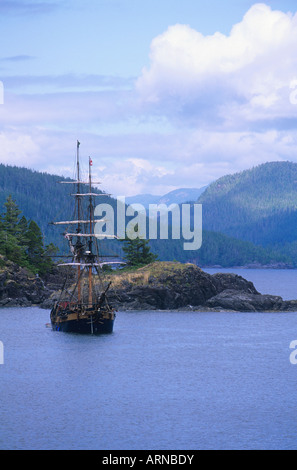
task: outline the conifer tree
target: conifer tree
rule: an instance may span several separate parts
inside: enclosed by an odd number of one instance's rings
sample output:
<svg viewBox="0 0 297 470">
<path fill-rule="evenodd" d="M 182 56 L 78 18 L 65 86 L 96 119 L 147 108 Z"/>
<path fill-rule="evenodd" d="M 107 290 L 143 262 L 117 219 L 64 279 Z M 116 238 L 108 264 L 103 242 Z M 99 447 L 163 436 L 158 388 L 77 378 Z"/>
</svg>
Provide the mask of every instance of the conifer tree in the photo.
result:
<svg viewBox="0 0 297 470">
<path fill-rule="evenodd" d="M 33 265 L 37 267 L 42 261 L 42 256 L 44 255 L 43 240 L 42 233 L 36 222 L 32 221 L 29 224 L 26 234 L 27 241 L 27 247 L 28 245 L 27 251 L 29 262 Z"/>
<path fill-rule="evenodd" d="M 149 241 L 145 239 L 142 239 L 138 237 L 134 239 L 126 237 L 123 241 L 125 245 L 123 248 L 125 255 L 125 259 L 130 266 L 139 266 L 148 264 L 156 260 L 158 257 L 150 251 Z M 135 231 L 137 232 L 138 228 L 136 224 Z"/>
<path fill-rule="evenodd" d="M 15 202 L 10 195 L 4 204 L 5 210 L 4 214 L 0 217 L 0 253 L 10 260 L 23 267 L 26 267 L 34 273 L 44 274 L 53 267 L 53 263 L 50 257 L 56 254 L 57 248 L 51 243 L 44 248 L 42 232 L 35 221 L 28 222 L 24 215 L 20 218 L 21 212 Z"/>
<path fill-rule="evenodd" d="M 6 211 L 4 215 L 3 216 L 3 224 L 5 231 L 9 233 L 14 236 L 17 236 L 18 232 L 18 229 L 19 217 L 21 213 L 16 203 L 12 198 L 10 194 L 4 204 Z"/>
<path fill-rule="evenodd" d="M 18 223 L 17 230 L 17 237 L 19 241 L 20 246 L 25 247 L 23 248 L 27 249 L 28 241 L 27 235 L 28 227 L 28 222 L 24 215 L 23 215 Z"/>
</svg>

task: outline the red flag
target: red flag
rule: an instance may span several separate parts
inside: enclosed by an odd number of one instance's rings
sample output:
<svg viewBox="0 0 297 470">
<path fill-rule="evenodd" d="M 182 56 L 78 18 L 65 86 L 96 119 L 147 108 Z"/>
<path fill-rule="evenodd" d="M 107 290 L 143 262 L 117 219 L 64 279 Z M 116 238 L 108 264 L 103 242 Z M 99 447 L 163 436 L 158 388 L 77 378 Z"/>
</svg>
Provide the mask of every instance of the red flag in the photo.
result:
<svg viewBox="0 0 297 470">
<path fill-rule="evenodd" d="M 92 159 L 90 157 L 89 161 L 91 167 L 92 165 Z"/>
</svg>

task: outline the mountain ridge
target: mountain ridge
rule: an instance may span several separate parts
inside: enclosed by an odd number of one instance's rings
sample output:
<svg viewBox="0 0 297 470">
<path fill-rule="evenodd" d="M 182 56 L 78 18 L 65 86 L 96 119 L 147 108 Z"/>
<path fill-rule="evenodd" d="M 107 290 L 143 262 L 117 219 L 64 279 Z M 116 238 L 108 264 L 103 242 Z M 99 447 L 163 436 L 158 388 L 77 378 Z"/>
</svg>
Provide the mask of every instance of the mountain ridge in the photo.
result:
<svg viewBox="0 0 297 470">
<path fill-rule="evenodd" d="M 149 208 L 149 204 L 165 204 L 169 206 L 171 204 L 180 204 L 188 202 L 196 201 L 197 199 L 203 192 L 207 187 L 206 186 L 199 188 L 180 188 L 169 192 L 162 196 L 157 195 L 145 194 L 141 194 L 133 196 L 126 197 L 126 203 L 133 205 L 138 203 L 143 205 L 147 209 Z"/>
<path fill-rule="evenodd" d="M 193 261 L 202 266 L 220 265 L 224 267 L 251 265 L 268 265 L 288 267 L 297 267 L 297 165 L 288 161 L 264 164 L 237 174 L 224 176 L 208 186 L 198 198 L 198 202 L 203 205 L 203 241 L 202 248 L 196 252 L 184 252 L 182 246 L 182 240 L 152 240 L 150 244 L 153 252 L 159 255 L 160 260 L 165 261 L 175 260 L 184 262 Z M 73 200 L 68 196 L 72 191 L 71 185 L 57 184 L 65 178 L 58 176 L 0 164 L 0 204 L 3 204 L 8 195 L 12 196 L 27 219 L 35 220 L 43 232 L 46 244 L 52 242 L 62 250 L 68 251 L 67 244 L 61 235 L 61 229 L 48 224 L 54 220 L 68 220 L 73 211 Z M 108 243 L 115 254 L 121 253 L 122 244 L 111 239 Z M 108 203 L 115 208 L 116 200 L 107 196 L 99 200 Z"/>
<path fill-rule="evenodd" d="M 250 169 L 220 178 L 211 184 L 197 200 L 203 205 L 203 221 L 205 229 L 213 231 L 264 246 L 275 245 L 283 241 L 292 242 L 297 239 L 297 164 L 292 162 L 269 162 Z"/>
</svg>

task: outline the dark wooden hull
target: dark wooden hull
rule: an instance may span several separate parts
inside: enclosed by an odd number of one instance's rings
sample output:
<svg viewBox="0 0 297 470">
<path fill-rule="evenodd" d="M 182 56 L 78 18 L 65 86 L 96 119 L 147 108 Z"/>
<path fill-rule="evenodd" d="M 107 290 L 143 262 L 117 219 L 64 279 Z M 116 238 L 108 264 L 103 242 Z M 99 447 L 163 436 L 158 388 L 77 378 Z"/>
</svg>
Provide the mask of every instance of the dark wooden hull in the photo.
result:
<svg viewBox="0 0 297 470">
<path fill-rule="evenodd" d="M 105 320 L 101 323 L 95 323 L 91 324 L 91 322 L 84 320 L 70 320 L 62 323 L 60 322 L 52 322 L 52 326 L 53 330 L 65 332 L 69 333 L 90 334 L 98 335 L 103 334 L 110 334 L 113 332 L 113 328 L 114 320 Z"/>
<path fill-rule="evenodd" d="M 54 308 L 51 313 L 51 323 L 53 331 L 60 331 L 69 333 L 90 334 L 96 335 L 105 334 L 111 334 L 113 331 L 113 327 L 115 318 L 115 314 L 113 310 L 100 312 L 96 311 L 92 312 L 91 311 L 85 312 L 70 312 L 66 314 L 60 311 L 58 314 Z"/>
</svg>

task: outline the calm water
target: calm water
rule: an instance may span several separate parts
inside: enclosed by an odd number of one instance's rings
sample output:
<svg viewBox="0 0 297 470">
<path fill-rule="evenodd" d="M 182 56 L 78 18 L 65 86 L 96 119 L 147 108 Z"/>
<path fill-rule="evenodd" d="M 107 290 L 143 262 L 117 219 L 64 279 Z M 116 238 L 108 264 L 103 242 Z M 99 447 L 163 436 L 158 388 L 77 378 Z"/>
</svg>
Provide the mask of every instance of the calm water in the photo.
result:
<svg viewBox="0 0 297 470">
<path fill-rule="evenodd" d="M 297 270 L 286 270 L 264 269 L 229 269 L 204 269 L 211 274 L 218 272 L 228 273 L 232 272 L 242 276 L 246 279 L 253 282 L 256 288 L 260 293 L 265 294 L 279 295 L 285 300 L 297 299 Z"/>
<path fill-rule="evenodd" d="M 0 366 L 0 449 L 89 449 L 116 450 L 158 449 L 167 450 L 212 449 L 297 449 L 297 367 L 289 362 L 291 340 L 297 339 L 297 313 L 278 314 L 238 313 L 182 313 L 168 312 L 118 313 L 113 335 L 101 337 L 85 337 L 52 331 L 44 326 L 49 320 L 49 312 L 35 308 L 21 309 L 4 309 L 0 311 L 0 339 L 4 345 L 4 364 Z M 241 271 L 242 275 L 251 280 L 257 275 L 256 288 L 267 293 L 280 294 L 288 298 L 294 298 L 296 271 Z"/>
</svg>

